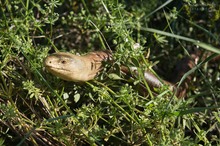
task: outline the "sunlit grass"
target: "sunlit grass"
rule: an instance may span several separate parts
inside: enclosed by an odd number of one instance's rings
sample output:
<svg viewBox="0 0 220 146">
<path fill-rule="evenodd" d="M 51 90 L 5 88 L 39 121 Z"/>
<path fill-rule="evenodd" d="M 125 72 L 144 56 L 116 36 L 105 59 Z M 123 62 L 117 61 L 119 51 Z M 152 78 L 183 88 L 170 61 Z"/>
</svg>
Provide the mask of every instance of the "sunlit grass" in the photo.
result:
<svg viewBox="0 0 220 146">
<path fill-rule="evenodd" d="M 1 18 L 0 23 L 0 123 L 0 145 L 82 145 L 86 144 L 93 145 L 201 145 L 220 145 L 219 136 L 219 97 L 219 65 L 215 62 L 210 63 L 220 52 L 217 46 L 211 38 L 217 34 L 201 37 L 201 42 L 191 31 L 191 36 L 187 38 L 188 23 L 195 24 L 187 19 L 180 21 L 182 8 L 178 11 L 178 15 L 174 18 L 175 13 L 168 8 L 172 2 L 161 3 L 157 1 L 141 1 L 141 5 L 137 2 L 120 2 L 112 0 L 108 1 L 97 0 L 93 2 L 82 1 L 78 2 L 74 1 L 25 1 L 17 0 L 13 2 L 7 1 L 1 3 L 0 14 Z M 66 82 L 46 72 L 43 66 L 43 60 L 48 54 L 59 51 L 84 53 L 96 50 L 112 50 L 114 62 L 105 64 L 105 68 L 97 78 L 85 83 Z M 175 84 L 178 90 L 187 83 L 188 87 L 187 94 L 181 98 L 175 97 L 175 90 L 171 91 L 169 86 L 165 84 L 160 88 L 151 88 L 144 78 L 143 73 L 146 69 L 150 71 L 161 80 L 167 78 L 159 75 L 156 70 L 161 71 L 163 75 L 172 73 L 171 67 L 177 64 L 176 60 L 180 60 L 190 56 L 191 50 L 196 46 L 201 52 L 201 56 L 196 65 L 182 75 L 181 79 Z M 121 73 L 119 69 L 119 65 L 138 66 L 138 72 L 136 76 L 129 77 Z M 174 30 L 181 22 L 185 27 L 176 32 L 171 29 L 171 22 L 175 22 L 172 26 Z M 198 25 L 192 25 L 194 31 L 198 28 L 206 33 L 208 29 Z M 168 67 L 164 74 L 157 66 L 161 64 Z M 167 13 L 165 22 L 163 18 L 165 10 Z M 155 24 L 155 19 L 164 25 Z M 184 7 L 190 7 L 187 3 Z M 171 31 L 167 31 L 168 25 Z M 139 47 L 134 47 L 137 43 Z M 188 80 L 192 75 L 192 80 Z"/>
</svg>

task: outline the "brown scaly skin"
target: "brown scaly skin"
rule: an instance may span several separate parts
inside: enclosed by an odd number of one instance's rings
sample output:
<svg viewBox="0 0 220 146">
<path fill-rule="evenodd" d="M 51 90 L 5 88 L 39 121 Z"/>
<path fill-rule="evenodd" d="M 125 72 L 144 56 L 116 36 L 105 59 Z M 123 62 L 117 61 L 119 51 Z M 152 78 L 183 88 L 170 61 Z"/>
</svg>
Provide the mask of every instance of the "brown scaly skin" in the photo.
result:
<svg viewBox="0 0 220 146">
<path fill-rule="evenodd" d="M 47 71 L 48 71 L 56 76 L 57 76 L 64 80 L 68 81 L 81 82 L 85 82 L 93 79 L 98 75 L 102 68 L 102 62 L 105 61 L 110 60 L 112 59 L 111 54 L 110 52 L 100 51 L 98 52 L 92 52 L 82 56 L 75 55 L 70 53 L 58 52 L 60 53 L 55 53 L 47 57 L 44 61 L 44 65 Z M 151 88 L 158 88 L 162 86 L 164 84 L 168 85 L 173 92 L 176 88 L 175 85 L 164 80 L 160 80 L 152 73 L 148 71 L 144 71 L 144 77 L 146 81 Z M 121 71 L 126 74 L 128 74 L 132 76 L 138 76 L 138 72 L 136 67 L 133 67 L 129 68 L 124 66 L 121 66 Z M 176 94 L 177 96 L 179 95 L 184 96 L 182 93 L 181 95 L 179 90 Z M 185 95 L 185 90 L 184 93 Z"/>
</svg>

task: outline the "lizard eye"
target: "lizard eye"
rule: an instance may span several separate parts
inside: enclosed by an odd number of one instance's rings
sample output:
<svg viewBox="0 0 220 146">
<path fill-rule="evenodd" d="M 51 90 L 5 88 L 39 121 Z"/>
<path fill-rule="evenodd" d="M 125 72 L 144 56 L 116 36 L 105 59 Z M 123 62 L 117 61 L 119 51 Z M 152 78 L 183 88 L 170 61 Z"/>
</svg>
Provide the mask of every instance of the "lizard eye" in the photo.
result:
<svg viewBox="0 0 220 146">
<path fill-rule="evenodd" d="M 62 64 L 66 64 L 66 61 L 64 60 L 61 61 Z"/>
</svg>

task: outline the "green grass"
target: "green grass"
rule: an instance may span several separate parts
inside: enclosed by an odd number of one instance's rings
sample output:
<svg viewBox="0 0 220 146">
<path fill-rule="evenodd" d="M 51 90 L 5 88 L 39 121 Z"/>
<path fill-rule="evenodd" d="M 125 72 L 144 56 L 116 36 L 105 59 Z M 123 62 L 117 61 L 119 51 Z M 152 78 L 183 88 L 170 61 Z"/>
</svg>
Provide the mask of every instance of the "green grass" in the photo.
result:
<svg viewBox="0 0 220 146">
<path fill-rule="evenodd" d="M 162 3 L 158 1 L 119 1 L 115 0 L 73 1 L 69 0 L 65 1 L 50 0 L 26 1 L 19 0 L 0 2 L 0 111 L 0 145 L 127 145 L 220 145 L 220 114 L 219 61 L 211 61 L 219 54 L 219 26 L 220 22 L 218 1 L 202 4 L 186 1 L 182 3 L 169 1 Z M 108 49 L 114 52 L 114 64 L 106 64 L 104 71 L 94 80 L 84 83 L 66 82 L 44 71 L 42 62 L 47 55 L 58 51 L 62 51 L 82 54 L 92 51 Z M 182 98 L 177 98 L 171 90 L 165 85 L 161 88 L 152 90 L 141 74 L 145 69 L 151 70 L 160 78 L 171 80 L 177 75 L 172 72 L 181 59 L 188 57 L 195 51 L 199 53 L 198 64 L 183 75 L 176 85 L 181 88 L 188 84 L 187 94 Z M 118 69 L 120 65 L 138 66 L 140 74 L 137 78 L 132 79 L 125 76 Z M 141 44 L 137 49 L 133 47 L 136 43 Z"/>
</svg>

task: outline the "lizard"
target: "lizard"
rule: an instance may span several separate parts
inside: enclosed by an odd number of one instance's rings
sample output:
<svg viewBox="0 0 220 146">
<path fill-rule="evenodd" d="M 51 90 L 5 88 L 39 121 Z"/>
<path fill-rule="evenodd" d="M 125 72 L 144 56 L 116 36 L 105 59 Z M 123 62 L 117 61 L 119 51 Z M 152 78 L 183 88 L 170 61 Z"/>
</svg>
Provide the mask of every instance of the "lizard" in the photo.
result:
<svg viewBox="0 0 220 146">
<path fill-rule="evenodd" d="M 84 82 L 92 80 L 98 75 L 103 68 L 103 65 L 102 65 L 104 61 L 112 61 L 112 53 L 108 51 L 95 51 L 81 56 L 70 53 L 64 52 L 60 52 L 52 54 L 46 57 L 44 61 L 44 66 L 47 71 L 56 76 L 62 79 L 67 81 L 80 82 Z M 176 90 L 176 88 L 174 84 L 169 82 L 165 80 L 159 79 L 151 72 L 146 70 L 143 74 L 144 78 L 151 88 L 159 88 L 163 86 L 164 84 L 169 86 L 172 91 Z M 125 66 L 121 66 L 120 68 L 123 73 L 128 74 L 133 74 L 138 75 L 137 67 L 131 67 L 129 68 Z M 176 94 L 180 94 L 178 90 Z"/>
</svg>

